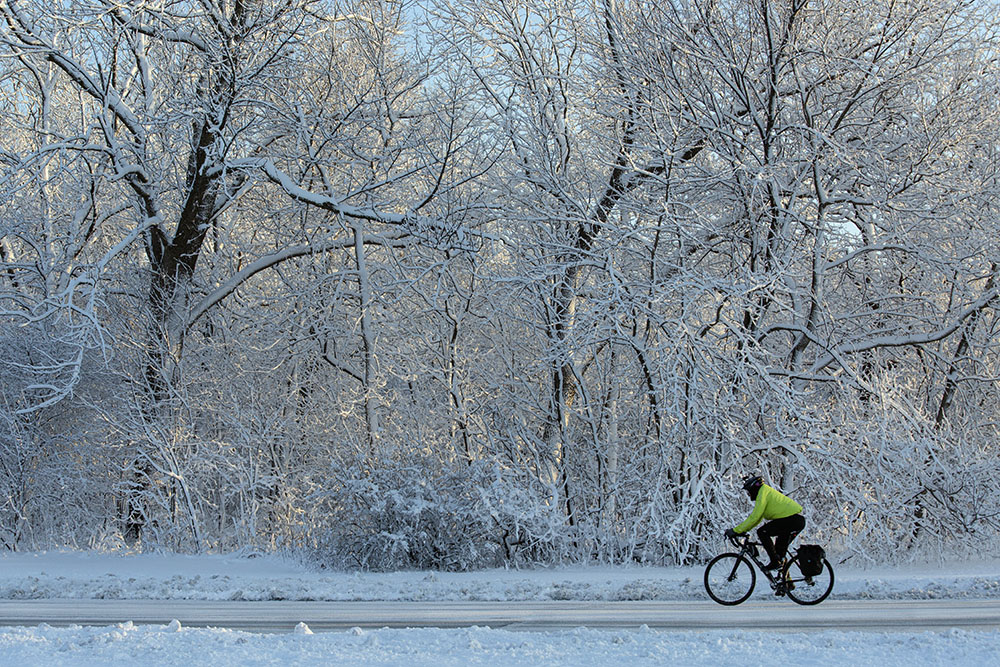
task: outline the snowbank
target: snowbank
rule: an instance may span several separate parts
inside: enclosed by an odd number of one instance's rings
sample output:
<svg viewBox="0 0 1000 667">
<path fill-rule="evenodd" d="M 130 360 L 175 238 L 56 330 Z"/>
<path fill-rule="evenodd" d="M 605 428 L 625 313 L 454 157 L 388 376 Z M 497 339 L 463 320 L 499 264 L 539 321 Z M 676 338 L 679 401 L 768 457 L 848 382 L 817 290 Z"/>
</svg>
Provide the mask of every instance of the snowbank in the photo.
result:
<svg viewBox="0 0 1000 667">
<path fill-rule="evenodd" d="M 761 665 L 765 664 L 883 666 L 888 664 L 925 665 L 986 665 L 1000 662 L 1000 646 L 996 633 L 968 632 L 886 634 L 831 632 L 804 634 L 769 634 L 742 632 L 657 632 L 642 628 L 629 631 L 576 630 L 557 632 L 513 632 L 476 628 L 449 630 L 421 629 L 364 631 L 357 629 L 344 633 L 310 633 L 306 627 L 285 635 L 266 635 L 215 629 L 186 629 L 175 623 L 165 626 L 136 626 L 129 623 L 103 628 L 0 628 L 0 653 L 7 664 L 26 665 L 154 664 L 159 665 L 404 665 L 408 666 L 487 665 L 494 667 L 509 665 L 573 665 L 578 667 L 621 665 Z"/>
<path fill-rule="evenodd" d="M 413 572 L 380 573 L 316 571 L 289 559 L 268 555 L 255 557 L 160 555 L 123 555 L 68 552 L 7 554 L 0 558 L 0 599 L 82 598 L 106 599 L 297 600 L 481 600 L 502 601 L 535 600 L 670 600 L 705 599 L 701 567 L 673 568 L 632 567 L 559 568 L 531 570 L 495 570 L 464 573 Z M 869 570 L 836 565 L 836 584 L 832 599 L 901 599 L 1000 598 L 1000 560 L 975 563 L 895 567 Z"/>
</svg>

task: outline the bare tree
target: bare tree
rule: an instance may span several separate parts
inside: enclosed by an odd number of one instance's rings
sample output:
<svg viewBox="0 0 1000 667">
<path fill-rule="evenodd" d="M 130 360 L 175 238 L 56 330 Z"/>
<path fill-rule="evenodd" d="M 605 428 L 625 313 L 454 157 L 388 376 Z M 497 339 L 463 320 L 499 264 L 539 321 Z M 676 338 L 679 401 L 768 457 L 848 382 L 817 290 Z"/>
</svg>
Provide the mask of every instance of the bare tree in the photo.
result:
<svg viewBox="0 0 1000 667">
<path fill-rule="evenodd" d="M 407 236 L 443 233 L 418 214 L 435 195 L 447 192 L 441 176 L 459 137 L 445 133 L 436 147 L 412 129 L 448 120 L 432 108 L 417 108 L 412 102 L 426 74 L 411 64 L 406 70 L 391 46 L 403 14 L 399 6 L 359 5 L 357 13 L 323 14 L 319 2 L 208 2 L 162 8 L 158 3 L 120 4 L 99 2 L 60 8 L 20 2 L 2 4 L 7 48 L 38 70 L 58 72 L 62 89 L 78 91 L 89 140 L 50 142 L 22 160 L 28 166 L 60 151 L 72 151 L 81 163 L 92 156 L 101 170 L 92 180 L 96 194 L 90 206 L 112 244 L 106 255 L 48 300 L 77 305 L 83 296 L 92 300 L 83 313 L 96 321 L 96 287 L 114 267 L 113 262 L 141 241 L 150 282 L 144 296 L 147 310 L 143 400 L 152 423 L 168 416 L 180 385 L 184 340 L 191 324 L 240 285 L 265 270 L 293 258 L 344 247 L 354 248 L 362 318 L 362 371 L 369 434 L 378 432 L 373 386 L 374 346 L 364 248 L 367 243 L 394 243 Z M 291 199 L 329 212 L 291 248 L 279 237 L 253 261 L 243 263 L 206 292 L 196 281 L 199 260 L 209 253 L 206 243 L 224 238 L 243 243 L 224 228 L 248 229 L 242 222 L 251 212 L 240 204 L 261 178 L 277 184 Z M 148 487 L 153 457 L 136 455 L 134 497 L 128 501 L 127 535 L 137 539 L 143 523 L 142 491 Z M 410 213 L 384 212 L 380 205 L 408 188 L 414 201 Z M 395 230 L 374 241 L 365 237 L 359 221 L 380 222 Z M 345 67 L 328 59 L 347 43 L 363 64 Z M 307 72 L 318 91 L 294 84 L 297 70 Z M 316 197 L 302 178 L 316 179 L 328 190 Z M 310 47 L 306 39 L 325 25 L 332 29 Z M 289 90 L 303 94 L 304 105 L 288 97 Z M 295 177 L 275 165 L 284 159 Z M 303 149 L 302 158 L 281 151 Z"/>
</svg>

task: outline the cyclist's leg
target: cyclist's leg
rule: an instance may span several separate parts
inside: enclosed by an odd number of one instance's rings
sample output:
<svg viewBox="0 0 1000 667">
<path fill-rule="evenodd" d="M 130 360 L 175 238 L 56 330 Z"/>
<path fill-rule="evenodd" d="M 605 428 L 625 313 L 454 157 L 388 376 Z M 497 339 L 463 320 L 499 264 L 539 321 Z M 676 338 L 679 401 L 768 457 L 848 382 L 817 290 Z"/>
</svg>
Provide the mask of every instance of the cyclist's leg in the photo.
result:
<svg viewBox="0 0 1000 667">
<path fill-rule="evenodd" d="M 778 561 L 784 560 L 789 545 L 804 527 L 805 523 L 804 517 L 800 514 L 796 514 L 786 518 L 777 520 L 771 523 L 780 523 L 780 526 L 776 527 L 776 537 L 774 550 Z"/>
<path fill-rule="evenodd" d="M 775 535 L 775 527 L 776 521 L 771 521 L 764 524 L 757 532 L 758 537 L 763 547 L 769 558 L 769 562 L 765 565 L 765 569 L 774 569 L 778 566 L 779 560 L 775 552 L 775 546 L 773 538 Z"/>
</svg>

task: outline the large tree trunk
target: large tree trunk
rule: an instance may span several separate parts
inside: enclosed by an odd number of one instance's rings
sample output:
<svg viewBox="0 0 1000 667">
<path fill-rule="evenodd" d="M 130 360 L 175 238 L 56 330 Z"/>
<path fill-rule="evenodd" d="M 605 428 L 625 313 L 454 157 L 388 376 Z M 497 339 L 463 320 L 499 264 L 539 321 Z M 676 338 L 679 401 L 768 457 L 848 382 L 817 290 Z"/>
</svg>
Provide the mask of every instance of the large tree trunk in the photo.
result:
<svg viewBox="0 0 1000 667">
<path fill-rule="evenodd" d="M 181 380 L 183 346 L 191 305 L 190 295 L 196 267 L 208 231 L 214 223 L 217 212 L 217 196 L 223 189 L 222 170 L 215 168 L 221 156 L 213 155 L 219 135 L 220 124 L 228 114 L 234 96 L 226 73 L 220 73 L 211 93 L 210 113 L 200 122 L 200 129 L 196 131 L 188 163 L 187 194 L 177 222 L 173 238 L 168 238 L 160 226 L 153 226 L 147 236 L 146 251 L 150 266 L 150 282 L 148 296 L 149 318 L 145 375 L 147 396 L 141 417 L 144 422 L 167 424 L 163 429 L 151 429 L 152 434 L 172 432 L 169 424 L 173 417 L 172 400 Z M 147 519 L 147 496 L 154 473 L 148 459 L 150 453 L 139 451 L 133 458 L 128 476 L 123 533 L 128 542 L 139 543 Z"/>
</svg>

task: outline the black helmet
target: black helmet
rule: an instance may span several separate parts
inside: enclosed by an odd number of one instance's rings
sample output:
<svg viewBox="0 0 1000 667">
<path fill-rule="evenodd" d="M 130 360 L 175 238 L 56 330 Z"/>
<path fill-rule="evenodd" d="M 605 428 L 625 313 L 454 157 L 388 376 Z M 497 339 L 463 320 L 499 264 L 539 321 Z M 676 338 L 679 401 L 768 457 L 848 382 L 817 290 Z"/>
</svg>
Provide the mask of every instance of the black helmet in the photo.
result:
<svg viewBox="0 0 1000 667">
<path fill-rule="evenodd" d="M 755 500 L 758 492 L 763 483 L 763 479 L 758 475 L 752 475 L 744 478 L 743 488 L 749 495 L 752 500 Z"/>
</svg>

